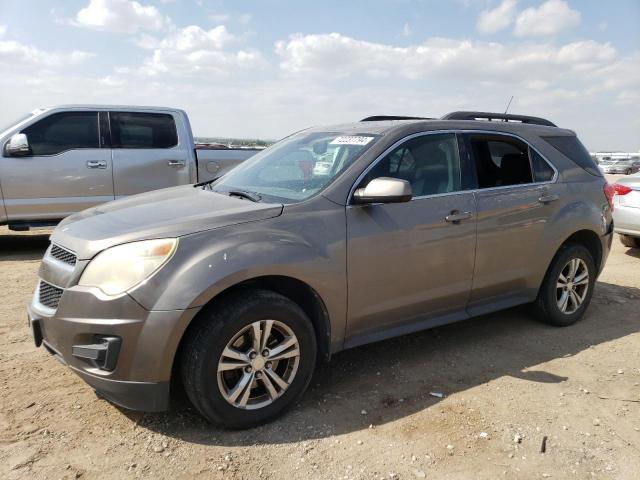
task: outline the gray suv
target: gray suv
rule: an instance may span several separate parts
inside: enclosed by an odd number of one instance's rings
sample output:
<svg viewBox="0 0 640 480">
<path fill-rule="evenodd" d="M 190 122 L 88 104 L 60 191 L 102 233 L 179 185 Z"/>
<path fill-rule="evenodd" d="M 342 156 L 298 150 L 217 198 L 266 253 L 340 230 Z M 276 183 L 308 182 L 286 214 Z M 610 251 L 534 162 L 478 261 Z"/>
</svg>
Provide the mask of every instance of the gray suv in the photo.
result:
<svg viewBox="0 0 640 480">
<path fill-rule="evenodd" d="M 317 363 L 344 349 L 453 322 L 522 304 L 530 304 L 541 319 L 556 326 L 567 326 L 581 319 L 592 297 L 595 281 L 609 254 L 613 228 L 611 212 L 612 190 L 575 134 L 540 118 L 479 112 L 456 112 L 439 119 L 379 116 L 356 123 L 303 130 L 282 140 L 215 181 L 145 193 L 86 210 L 64 220 L 52 234 L 28 314 L 35 341 L 68 366 L 107 399 L 126 408 L 153 411 L 168 409 L 171 388 L 183 388 L 196 409 L 211 422 L 234 428 L 252 427 L 275 417 L 299 398 L 307 387 Z"/>
</svg>

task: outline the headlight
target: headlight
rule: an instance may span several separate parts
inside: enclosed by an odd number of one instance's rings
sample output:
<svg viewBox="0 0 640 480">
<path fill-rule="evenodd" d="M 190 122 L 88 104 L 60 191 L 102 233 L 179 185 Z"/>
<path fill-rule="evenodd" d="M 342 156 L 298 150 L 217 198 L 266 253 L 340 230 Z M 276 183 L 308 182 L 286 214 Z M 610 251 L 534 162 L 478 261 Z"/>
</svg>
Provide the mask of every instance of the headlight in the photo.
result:
<svg viewBox="0 0 640 480">
<path fill-rule="evenodd" d="M 148 278 L 170 259 L 175 250 L 177 243 L 177 239 L 169 238 L 128 243 L 110 248 L 98 254 L 88 265 L 80 278 L 79 285 L 97 287 L 108 295 L 118 295 L 132 288 Z"/>
</svg>

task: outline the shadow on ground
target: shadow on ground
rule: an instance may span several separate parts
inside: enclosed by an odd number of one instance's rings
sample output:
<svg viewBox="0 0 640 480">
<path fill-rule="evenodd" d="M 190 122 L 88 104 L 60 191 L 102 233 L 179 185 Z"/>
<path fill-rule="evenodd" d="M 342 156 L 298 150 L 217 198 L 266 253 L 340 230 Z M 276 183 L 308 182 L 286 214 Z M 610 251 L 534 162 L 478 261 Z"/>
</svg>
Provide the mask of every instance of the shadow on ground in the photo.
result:
<svg viewBox="0 0 640 480">
<path fill-rule="evenodd" d="M 640 304 L 640 289 L 599 282 L 590 308 L 584 319 L 571 327 L 555 328 L 535 321 L 524 306 L 462 322 L 338 353 L 329 364 L 318 367 L 310 388 L 296 407 L 283 417 L 267 425 L 245 431 L 225 431 L 207 424 L 184 402 L 180 402 L 171 412 L 160 414 L 123 413 L 141 425 L 164 435 L 195 443 L 222 445 L 245 445 L 295 442 L 330 436 L 367 428 L 370 424 L 381 425 L 433 407 L 441 400 L 432 396 L 429 392 L 441 392 L 447 395 L 467 390 L 500 377 L 509 376 L 536 383 L 559 383 L 568 379 L 534 367 L 554 359 L 575 355 L 590 347 L 638 332 L 640 324 L 637 308 Z"/>
<path fill-rule="evenodd" d="M 6 233 L 0 234 L 0 262 L 7 261 L 30 260 L 40 260 L 43 256 L 49 244 L 49 240 L 50 232 L 28 232 L 26 233 Z"/>
</svg>

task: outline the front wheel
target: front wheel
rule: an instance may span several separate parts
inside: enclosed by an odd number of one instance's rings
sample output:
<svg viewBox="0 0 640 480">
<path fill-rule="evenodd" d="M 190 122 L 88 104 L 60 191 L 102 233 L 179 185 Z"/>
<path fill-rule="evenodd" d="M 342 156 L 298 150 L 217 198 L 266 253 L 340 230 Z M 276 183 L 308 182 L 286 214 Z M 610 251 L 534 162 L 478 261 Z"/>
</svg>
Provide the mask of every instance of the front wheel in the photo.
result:
<svg viewBox="0 0 640 480">
<path fill-rule="evenodd" d="M 558 326 L 568 326 L 578 321 L 584 314 L 590 302 L 593 292 L 596 276 L 595 262 L 589 250 L 580 245 L 569 245 L 561 250 L 553 260 L 544 279 L 535 305 L 539 317 L 547 323 Z"/>
<path fill-rule="evenodd" d="M 625 172 L 626 175 L 630 175 L 632 172 L 632 170 L 631 169 L 627 169 Z"/>
<path fill-rule="evenodd" d="M 186 393 L 194 406 L 208 421 L 230 428 L 247 428 L 264 423 L 276 417 L 299 398 L 308 386 L 315 367 L 317 350 L 315 333 L 310 320 L 299 306 L 282 295 L 267 290 L 246 290 L 226 299 L 203 314 L 189 331 L 182 349 L 181 374 Z"/>
</svg>

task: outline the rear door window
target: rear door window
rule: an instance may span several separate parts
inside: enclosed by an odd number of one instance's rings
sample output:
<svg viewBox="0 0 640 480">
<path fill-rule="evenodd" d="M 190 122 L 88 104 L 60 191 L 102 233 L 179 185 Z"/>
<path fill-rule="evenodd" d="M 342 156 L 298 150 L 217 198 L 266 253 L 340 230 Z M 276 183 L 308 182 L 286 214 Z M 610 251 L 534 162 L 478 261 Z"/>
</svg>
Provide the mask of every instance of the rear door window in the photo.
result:
<svg viewBox="0 0 640 480">
<path fill-rule="evenodd" d="M 530 161 L 528 144 L 511 137 L 495 135 L 471 135 L 469 139 L 470 147 L 475 164 L 479 189 L 533 183 L 534 179 Z"/>
<path fill-rule="evenodd" d="M 49 155 L 55 155 L 69 150 L 99 148 L 98 112 L 62 112 L 50 115 L 22 130 L 22 133 L 26 134 L 32 151 L 32 155 L 36 156 Z"/>
<path fill-rule="evenodd" d="M 534 173 L 534 178 L 536 182 L 544 182 L 551 181 L 555 175 L 555 171 L 553 169 L 545 159 L 533 149 L 530 150 L 531 161 Z"/>
<path fill-rule="evenodd" d="M 178 144 L 176 125 L 173 116 L 169 114 L 150 113 L 116 112 L 110 112 L 111 124 L 111 136 L 112 148 L 149 149 L 162 149 L 174 147 Z"/>
</svg>

